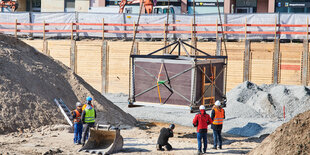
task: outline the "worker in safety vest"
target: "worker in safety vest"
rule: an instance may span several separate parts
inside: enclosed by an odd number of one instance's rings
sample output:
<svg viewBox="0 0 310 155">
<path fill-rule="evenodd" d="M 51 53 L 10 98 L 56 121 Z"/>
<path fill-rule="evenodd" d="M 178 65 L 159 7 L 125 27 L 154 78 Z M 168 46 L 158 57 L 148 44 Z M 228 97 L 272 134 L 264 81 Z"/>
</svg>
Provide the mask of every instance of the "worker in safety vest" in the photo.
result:
<svg viewBox="0 0 310 155">
<path fill-rule="evenodd" d="M 202 146 L 201 139 L 203 139 L 203 153 L 206 153 L 207 145 L 207 135 L 208 125 L 212 124 L 212 120 L 210 116 L 205 112 L 205 106 L 203 105 L 202 104 L 199 108 L 200 112 L 194 116 L 196 117 L 193 120 L 193 126 L 196 127 L 197 127 L 197 134 L 198 146 L 198 150 L 197 154 L 202 154 Z"/>
<path fill-rule="evenodd" d="M 81 144 L 82 135 L 83 125 L 82 121 L 81 120 L 82 108 L 82 104 L 79 102 L 77 102 L 76 105 L 76 110 L 71 111 L 72 116 L 74 124 L 74 144 Z"/>
<path fill-rule="evenodd" d="M 87 102 L 85 109 L 82 112 L 82 119 L 81 117 L 83 124 L 85 124 L 83 128 L 84 128 L 84 131 L 82 140 L 82 144 L 84 145 L 86 140 L 88 139 L 89 128 L 92 127 L 94 127 L 95 124 L 96 112 L 95 110 L 90 103 L 91 102 Z M 89 97 L 86 98 L 91 101 L 92 99 Z"/>
<path fill-rule="evenodd" d="M 211 118 L 213 121 L 211 127 L 213 130 L 214 145 L 213 149 L 217 149 L 217 139 L 219 142 L 219 149 L 222 149 L 222 140 L 221 131 L 223 126 L 223 122 L 225 118 L 225 112 L 221 105 L 220 101 L 217 100 L 213 109 L 212 110 L 211 114 Z"/>
<path fill-rule="evenodd" d="M 87 97 L 86 99 L 86 103 L 83 105 L 82 110 L 83 112 L 88 104 L 92 106 L 92 108 L 94 108 L 93 104 L 90 102 L 92 102 L 92 98 L 91 97 Z"/>
</svg>

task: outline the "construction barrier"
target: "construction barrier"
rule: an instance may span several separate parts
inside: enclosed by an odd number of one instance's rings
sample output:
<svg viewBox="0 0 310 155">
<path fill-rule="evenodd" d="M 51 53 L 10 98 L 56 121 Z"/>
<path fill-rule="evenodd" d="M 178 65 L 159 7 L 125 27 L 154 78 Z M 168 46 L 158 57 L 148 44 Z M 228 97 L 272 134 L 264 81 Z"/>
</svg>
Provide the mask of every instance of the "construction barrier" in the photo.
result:
<svg viewBox="0 0 310 155">
<path fill-rule="evenodd" d="M 18 35 L 26 34 L 41 37 L 62 37 L 75 36 L 98 37 L 131 38 L 133 34 L 136 33 L 138 38 L 163 38 L 167 35 L 167 38 L 191 38 L 194 33 L 199 39 L 208 38 L 215 38 L 220 37 L 224 34 L 227 34 L 226 39 L 306 39 L 309 33 L 308 29 L 309 25 L 309 14 L 226 14 L 219 18 L 216 14 L 197 15 L 193 24 L 193 17 L 188 15 L 172 15 L 168 17 L 168 23 L 165 15 L 142 15 L 139 24 L 135 24 L 139 15 L 133 14 L 111 14 L 89 13 L 20 13 L 16 14 L 12 13 L 4 13 L 0 15 L 0 31 L 7 33 Z M 134 27 L 138 26 L 138 30 L 134 32 Z"/>
</svg>

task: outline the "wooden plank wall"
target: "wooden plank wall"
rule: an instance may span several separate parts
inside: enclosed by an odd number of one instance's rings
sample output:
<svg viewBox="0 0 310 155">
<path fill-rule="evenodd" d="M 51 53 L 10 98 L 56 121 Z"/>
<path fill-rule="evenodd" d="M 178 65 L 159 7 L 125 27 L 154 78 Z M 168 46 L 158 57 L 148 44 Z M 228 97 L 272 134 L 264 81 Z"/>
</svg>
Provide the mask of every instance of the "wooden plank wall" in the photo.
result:
<svg viewBox="0 0 310 155">
<path fill-rule="evenodd" d="M 272 78 L 273 74 L 272 70 L 273 62 L 273 55 L 274 43 L 272 42 L 265 42 L 263 46 L 262 47 L 262 43 L 258 43 L 254 42 L 255 43 L 251 43 L 251 55 L 252 61 L 250 65 L 251 66 L 250 75 L 250 81 L 251 81 L 257 84 L 268 84 L 272 83 Z"/>
<path fill-rule="evenodd" d="M 300 84 L 301 82 L 301 61 L 303 48 L 303 44 L 301 43 L 291 43 L 287 44 L 280 44 L 280 50 L 281 54 L 280 61 L 280 69 L 281 67 L 280 74 L 280 83 L 283 84 L 290 84 L 288 85 Z"/>
<path fill-rule="evenodd" d="M 132 44 L 131 40 L 127 42 L 119 41 L 108 41 L 107 62 L 107 93 L 123 93 L 128 94 L 129 66 L 129 55 Z M 84 40 L 76 42 L 77 50 L 77 74 L 96 89 L 101 92 L 102 88 L 101 61 L 101 52 L 102 40 Z M 250 74 L 250 81 L 259 84 L 268 84 L 272 83 L 272 69 L 274 45 L 274 42 L 252 42 L 251 47 Z M 280 48 L 281 54 L 280 63 L 280 84 L 301 85 L 301 59 L 303 48 L 303 43 L 281 43 Z M 229 58 L 228 60 L 227 89 L 228 91 L 235 87 L 239 84 L 243 82 L 243 70 L 245 42 L 227 42 L 226 45 Z M 64 63 L 65 65 L 70 66 L 70 56 L 71 40 L 48 40 L 48 48 L 51 57 Z M 141 54 L 147 54 L 164 46 L 164 42 L 138 42 L 138 49 Z M 214 55 L 216 50 L 216 42 L 198 42 L 197 47 L 202 50 L 210 54 Z M 24 40 L 25 42 L 34 47 L 41 52 L 43 51 L 43 40 Z M 184 49 L 181 54 L 185 54 Z M 186 51 L 190 52 L 189 47 Z"/>
</svg>

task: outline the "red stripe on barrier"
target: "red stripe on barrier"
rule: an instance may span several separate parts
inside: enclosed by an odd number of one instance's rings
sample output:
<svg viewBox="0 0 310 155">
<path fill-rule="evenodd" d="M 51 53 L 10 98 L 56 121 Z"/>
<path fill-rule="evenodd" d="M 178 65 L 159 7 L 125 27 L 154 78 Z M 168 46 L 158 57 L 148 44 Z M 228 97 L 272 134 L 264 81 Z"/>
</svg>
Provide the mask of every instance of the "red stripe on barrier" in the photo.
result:
<svg viewBox="0 0 310 155">
<path fill-rule="evenodd" d="M 43 33 L 43 30 L 17 30 L 17 32 L 22 32 L 35 33 Z"/>
<path fill-rule="evenodd" d="M 15 25 L 15 23 L 0 23 L 0 25 Z"/>
<path fill-rule="evenodd" d="M 46 30 L 46 32 L 71 32 L 71 30 Z"/>
<path fill-rule="evenodd" d="M 0 29 L 0 31 L 5 32 L 15 32 L 15 29 Z"/>
<path fill-rule="evenodd" d="M 281 70 L 300 70 L 300 65 L 280 65 Z"/>
<path fill-rule="evenodd" d="M 72 25 L 72 23 L 46 23 L 46 26 L 61 26 Z"/>
<path fill-rule="evenodd" d="M 43 23 L 19 23 L 16 25 L 22 25 L 35 26 L 43 26 L 45 24 Z"/>
</svg>

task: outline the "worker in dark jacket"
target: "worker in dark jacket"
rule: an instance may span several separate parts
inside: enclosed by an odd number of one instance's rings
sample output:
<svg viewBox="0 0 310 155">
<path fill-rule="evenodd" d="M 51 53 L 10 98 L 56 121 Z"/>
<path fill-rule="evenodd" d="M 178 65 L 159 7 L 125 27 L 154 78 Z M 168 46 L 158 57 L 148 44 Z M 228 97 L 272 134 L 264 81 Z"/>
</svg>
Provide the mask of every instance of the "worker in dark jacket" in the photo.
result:
<svg viewBox="0 0 310 155">
<path fill-rule="evenodd" d="M 173 137 L 173 131 L 175 127 L 175 126 L 176 125 L 172 124 L 168 127 L 170 128 L 163 128 L 160 130 L 160 134 L 157 141 L 157 145 L 156 146 L 157 150 L 163 151 L 164 150 L 168 151 L 172 150 L 172 146 L 168 143 L 169 138 L 172 137 Z M 162 148 L 164 145 L 164 149 Z"/>
<path fill-rule="evenodd" d="M 198 154 L 201 154 L 202 152 L 201 147 L 202 149 L 201 139 L 203 139 L 204 146 L 203 151 L 205 153 L 206 153 L 207 145 L 207 133 L 208 125 L 212 124 L 212 120 L 210 116 L 205 112 L 205 107 L 206 106 L 202 105 L 199 107 L 200 111 L 197 115 L 196 113 L 194 120 L 193 118 L 193 126 L 196 127 L 197 127 L 197 131 L 198 149 Z"/>
<path fill-rule="evenodd" d="M 214 108 L 212 110 L 211 114 L 211 118 L 213 121 L 211 127 L 213 130 L 214 145 L 213 149 L 217 149 L 217 139 L 219 142 L 219 149 L 222 149 L 222 142 L 221 129 L 222 131 L 223 122 L 225 118 L 225 112 L 221 105 L 220 101 L 216 101 L 215 104 Z"/>
<path fill-rule="evenodd" d="M 88 135 L 90 127 L 94 127 L 95 124 L 96 112 L 92 105 L 91 106 L 90 102 L 87 102 L 87 104 L 86 108 L 82 111 L 82 116 L 81 114 L 82 118 L 81 119 L 84 125 L 83 127 L 84 131 L 82 141 L 82 145 L 84 145 L 86 140 L 88 139 Z M 89 97 L 88 98 L 87 96 L 87 100 L 90 101 L 93 99 Z"/>
</svg>

